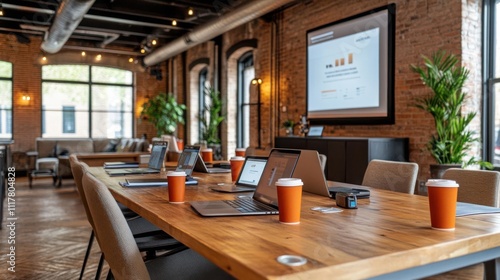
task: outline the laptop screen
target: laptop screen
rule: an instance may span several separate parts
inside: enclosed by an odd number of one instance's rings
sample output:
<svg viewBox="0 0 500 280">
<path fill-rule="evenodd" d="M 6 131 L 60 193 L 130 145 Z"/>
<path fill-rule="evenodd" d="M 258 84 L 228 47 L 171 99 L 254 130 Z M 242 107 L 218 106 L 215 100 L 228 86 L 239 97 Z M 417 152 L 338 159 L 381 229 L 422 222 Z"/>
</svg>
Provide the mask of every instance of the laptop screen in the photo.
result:
<svg viewBox="0 0 500 280">
<path fill-rule="evenodd" d="M 270 154 L 262 175 L 255 192 L 253 198 L 262 202 L 276 206 L 278 206 L 277 193 L 275 182 L 280 178 L 290 178 L 293 173 L 300 155 L 300 150 L 277 149 L 273 149 Z"/>
<path fill-rule="evenodd" d="M 154 169 L 160 170 L 163 166 L 163 162 L 165 161 L 165 158 L 168 147 L 168 142 L 164 141 L 155 141 L 152 147 L 150 159 L 148 165 L 149 168 Z"/>
<path fill-rule="evenodd" d="M 177 166 L 176 171 L 182 171 L 186 172 L 186 175 L 190 176 L 192 173 L 199 153 L 200 147 L 198 146 L 186 146 L 180 156 L 178 162 Z"/>
<path fill-rule="evenodd" d="M 246 159 L 236 183 L 236 185 L 240 185 L 247 186 L 256 187 L 258 184 L 264 169 L 267 162 L 267 157 L 261 157 L 247 156 Z"/>
</svg>

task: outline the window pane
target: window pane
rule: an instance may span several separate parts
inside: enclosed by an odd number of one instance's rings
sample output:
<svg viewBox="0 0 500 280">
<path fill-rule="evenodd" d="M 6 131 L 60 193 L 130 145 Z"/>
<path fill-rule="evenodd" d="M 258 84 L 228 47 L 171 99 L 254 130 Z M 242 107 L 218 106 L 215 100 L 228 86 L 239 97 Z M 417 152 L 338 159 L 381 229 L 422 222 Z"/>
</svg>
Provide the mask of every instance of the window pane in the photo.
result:
<svg viewBox="0 0 500 280">
<path fill-rule="evenodd" d="M 93 137 L 100 138 L 118 138 L 123 137 L 128 138 L 132 137 L 132 130 L 133 112 L 126 113 L 120 112 L 110 113 L 92 112 L 92 133 Z"/>
<path fill-rule="evenodd" d="M 47 137 L 82 138 L 89 138 L 89 112 L 84 112 L 76 111 L 74 117 L 75 121 L 74 124 L 74 133 L 64 133 L 63 121 L 64 117 L 64 113 L 61 106 L 58 111 L 44 111 L 44 122 L 46 122 L 44 127 L 45 131 L 43 132 L 42 137 Z"/>
<path fill-rule="evenodd" d="M 500 20 L 496 19 L 495 18 L 494 35 L 494 50 L 493 50 L 495 54 L 494 77 L 497 78 L 500 76 L 500 46 L 499 42 L 500 34 Z M 495 5 L 495 11 L 496 17 L 500 17 L 500 2 L 496 1 L 498 2 Z"/>
<path fill-rule="evenodd" d="M 498 84 L 494 86 L 495 100 L 494 118 L 495 132 L 495 139 L 494 160 L 494 165 L 500 165 L 500 84 L 499 86 Z"/>
<path fill-rule="evenodd" d="M 8 62 L 0 61 L 0 77 L 7 78 L 12 78 L 12 64 Z"/>
<path fill-rule="evenodd" d="M 89 66 L 83 65 L 47 65 L 42 67 L 42 79 L 58 80 L 67 81 L 76 81 L 89 82 Z"/>
<path fill-rule="evenodd" d="M 75 126 L 75 107 L 73 106 L 63 106 L 63 133 L 67 134 L 68 133 L 75 133 L 76 131 Z"/>
<path fill-rule="evenodd" d="M 12 107 L 12 81 L 8 80 L 9 81 L 0 81 L 0 108 L 7 108 L 11 109 Z"/>
<path fill-rule="evenodd" d="M 131 112 L 133 108 L 132 99 L 133 101 L 132 87 L 108 86 L 102 86 L 92 86 L 92 107 L 93 111 L 124 111 Z"/>
<path fill-rule="evenodd" d="M 62 110 L 63 106 L 73 106 L 78 111 L 88 111 L 89 107 L 89 99 L 88 86 L 86 85 L 69 84 L 61 83 L 56 83 L 42 82 L 42 104 L 45 110 Z M 51 120 L 47 114 L 47 120 Z"/>
<path fill-rule="evenodd" d="M 100 67 L 92 66 L 92 82 L 98 82 L 116 84 L 126 84 L 131 85 L 133 82 L 133 76 L 131 71 L 128 71 L 114 68 L 104 67 Z"/>
</svg>

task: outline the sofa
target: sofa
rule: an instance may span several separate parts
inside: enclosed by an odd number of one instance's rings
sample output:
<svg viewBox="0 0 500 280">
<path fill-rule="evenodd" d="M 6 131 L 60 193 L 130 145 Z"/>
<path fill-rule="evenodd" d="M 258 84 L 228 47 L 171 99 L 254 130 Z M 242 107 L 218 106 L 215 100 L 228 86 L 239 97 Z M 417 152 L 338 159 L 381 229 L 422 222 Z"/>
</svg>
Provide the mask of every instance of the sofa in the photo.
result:
<svg viewBox="0 0 500 280">
<path fill-rule="evenodd" d="M 59 158 L 58 170 L 57 173 L 59 178 L 63 178 L 72 177 L 69 161 L 69 155 L 76 153 L 81 160 L 88 163 L 91 166 L 102 166 L 104 161 L 136 161 L 140 162 L 141 155 L 148 155 L 149 143 L 147 139 L 129 138 L 114 139 L 100 138 L 63 139 L 47 138 L 36 138 L 36 152 L 29 152 L 27 156 L 34 156 L 38 159 L 45 158 Z M 39 168 L 51 168 L 42 166 Z"/>
</svg>

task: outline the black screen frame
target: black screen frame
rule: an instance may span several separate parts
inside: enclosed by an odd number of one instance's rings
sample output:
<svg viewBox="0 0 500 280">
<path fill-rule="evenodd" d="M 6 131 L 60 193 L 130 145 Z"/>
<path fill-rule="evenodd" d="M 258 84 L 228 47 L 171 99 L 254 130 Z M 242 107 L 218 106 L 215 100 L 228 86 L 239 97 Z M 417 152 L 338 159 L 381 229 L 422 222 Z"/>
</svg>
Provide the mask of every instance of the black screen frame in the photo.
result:
<svg viewBox="0 0 500 280">
<path fill-rule="evenodd" d="M 330 23 L 306 31 L 306 109 L 308 120 L 311 125 L 359 125 L 382 124 L 395 124 L 395 45 L 396 5 L 393 3 L 388 5 L 373 9 L 353 16 Z M 363 112 L 362 109 L 356 108 L 352 109 L 338 110 L 342 114 L 336 114 L 335 110 L 329 110 L 332 114 L 324 117 L 313 114 L 309 111 L 309 85 L 310 81 L 309 72 L 309 38 L 312 32 L 337 26 L 338 25 L 356 21 L 361 19 L 366 18 L 375 13 L 385 12 L 387 12 L 386 30 L 387 34 L 386 50 L 387 54 L 386 75 L 386 79 L 381 79 L 379 83 L 385 83 L 386 92 L 379 92 L 379 98 L 385 100 L 385 108 L 382 108 L 383 115 L 381 116 L 381 112 Z"/>
</svg>

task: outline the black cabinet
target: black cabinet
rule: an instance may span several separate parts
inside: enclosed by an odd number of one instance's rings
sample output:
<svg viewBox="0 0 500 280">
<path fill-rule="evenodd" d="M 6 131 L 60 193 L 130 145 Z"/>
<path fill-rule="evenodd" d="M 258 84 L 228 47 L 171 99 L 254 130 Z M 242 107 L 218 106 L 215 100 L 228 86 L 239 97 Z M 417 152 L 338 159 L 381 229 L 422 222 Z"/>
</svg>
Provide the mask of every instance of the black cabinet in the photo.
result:
<svg viewBox="0 0 500 280">
<path fill-rule="evenodd" d="M 327 155 L 327 162 L 325 170 L 325 175 L 328 180 L 357 184 L 361 184 L 368 162 L 373 159 L 377 159 L 399 161 L 409 161 L 409 138 L 366 138 L 358 137 L 354 138 L 340 137 L 307 138 L 301 137 L 275 137 L 275 148 L 287 148 L 316 150 L 321 154 Z"/>
</svg>

